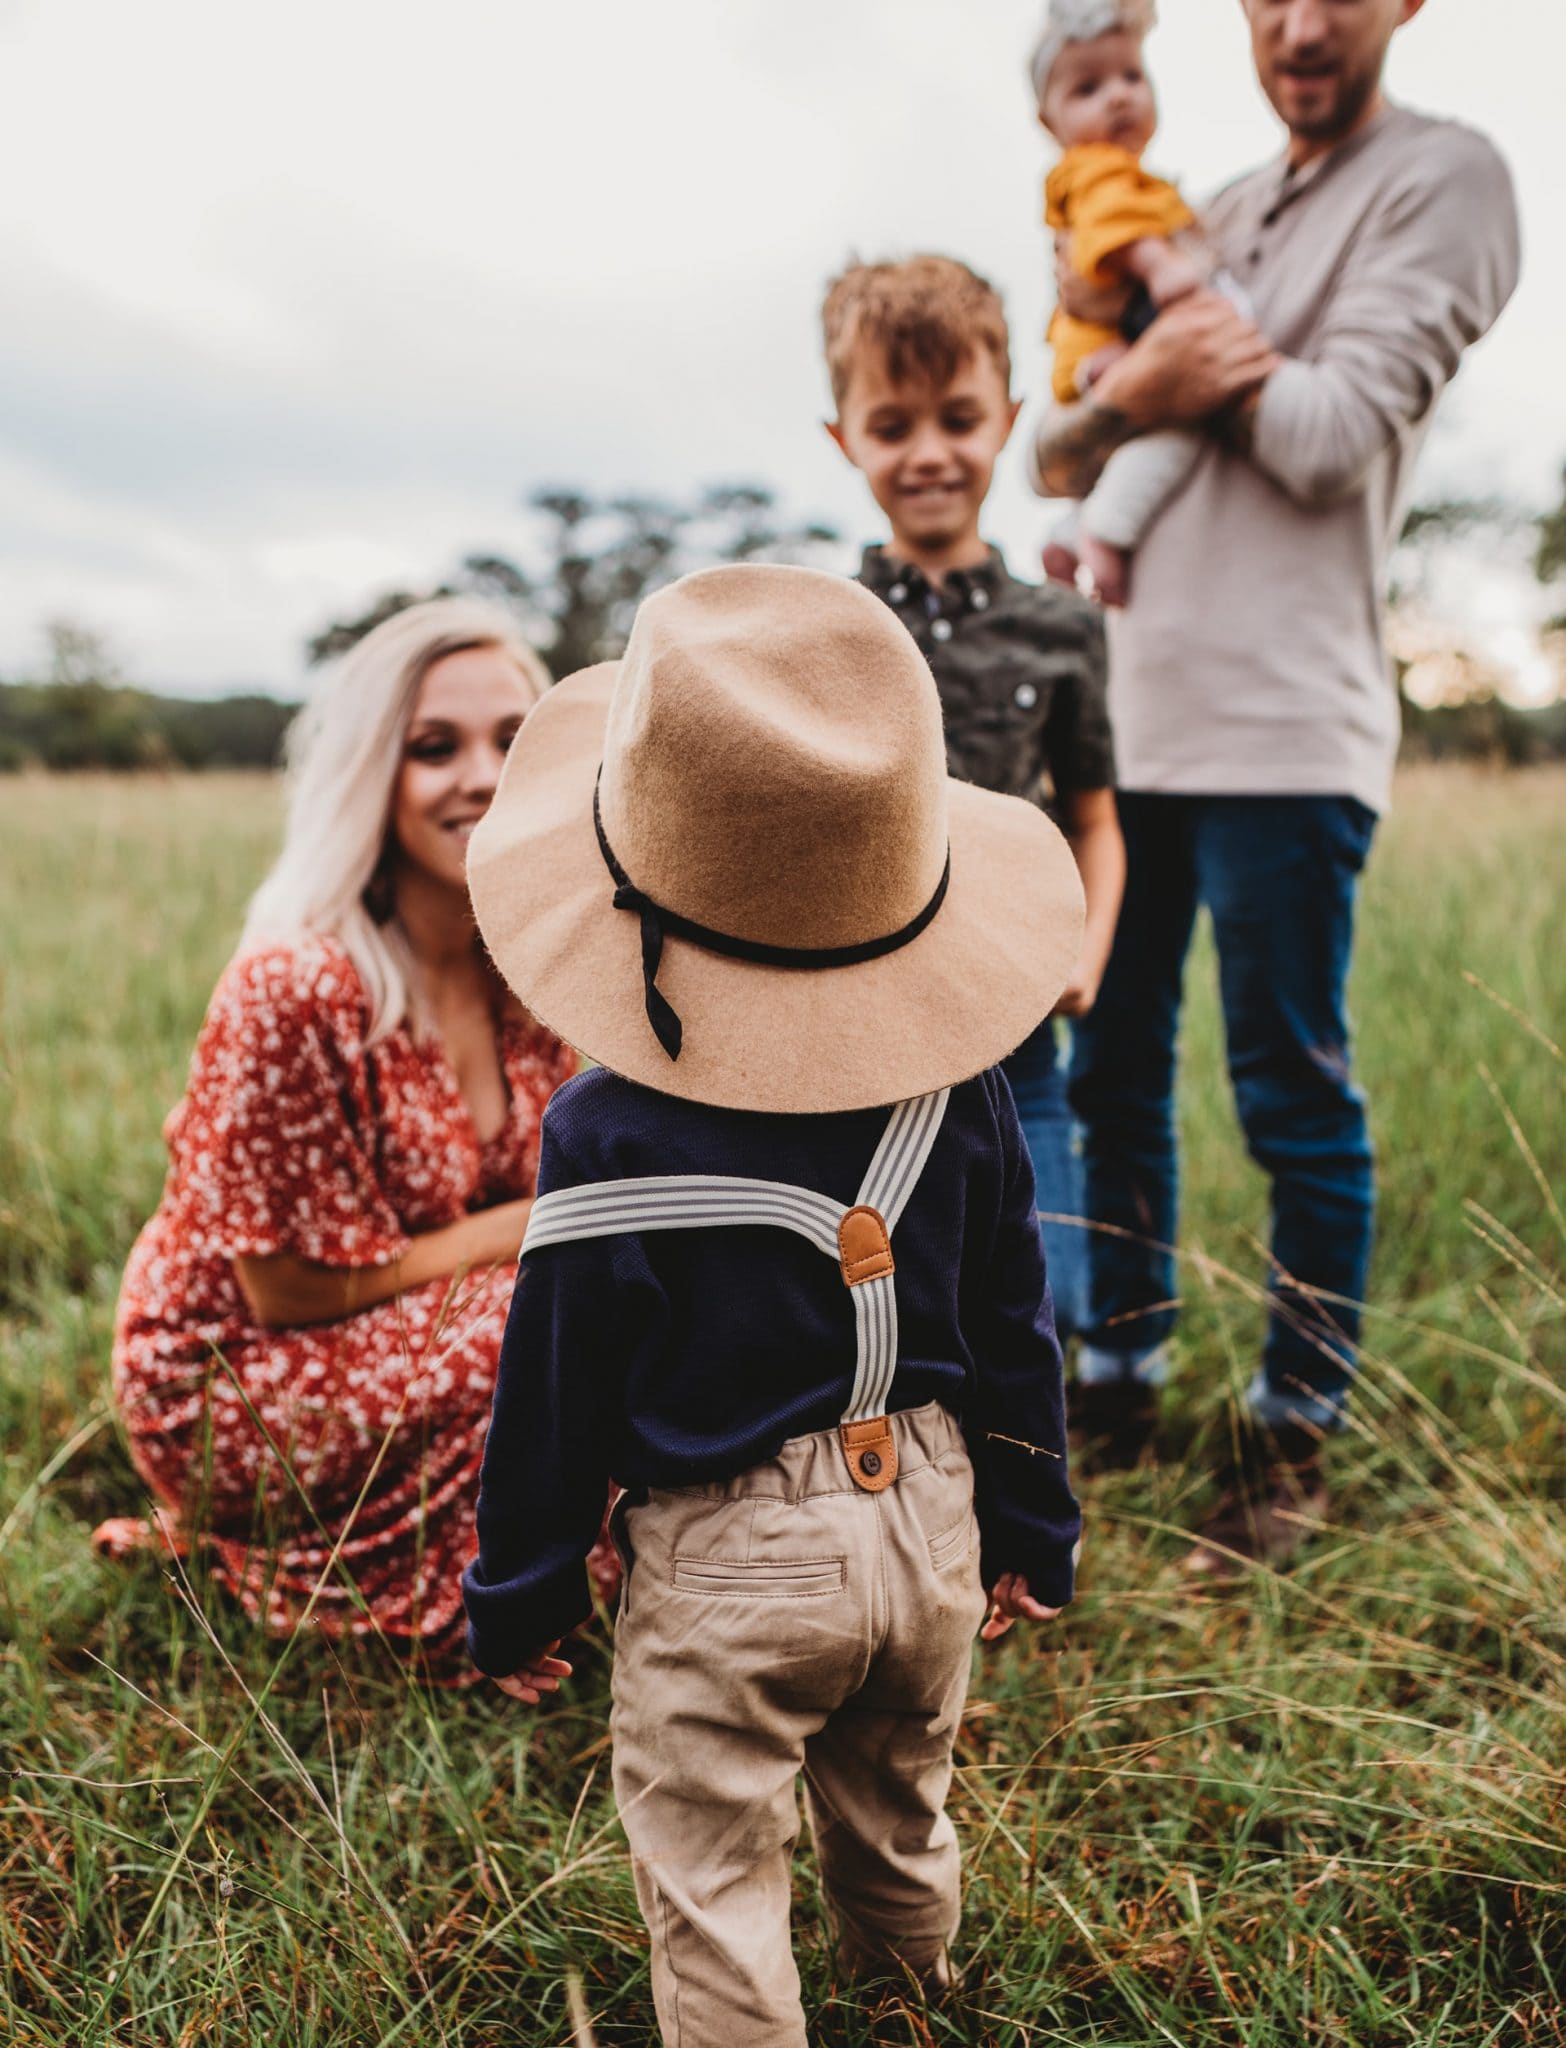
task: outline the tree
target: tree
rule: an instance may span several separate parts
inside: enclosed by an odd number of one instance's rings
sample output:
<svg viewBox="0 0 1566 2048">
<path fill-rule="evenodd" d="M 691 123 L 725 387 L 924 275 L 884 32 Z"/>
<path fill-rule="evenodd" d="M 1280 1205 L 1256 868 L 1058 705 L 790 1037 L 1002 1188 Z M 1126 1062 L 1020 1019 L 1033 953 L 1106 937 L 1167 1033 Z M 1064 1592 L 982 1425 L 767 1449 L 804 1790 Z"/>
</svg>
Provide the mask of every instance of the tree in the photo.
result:
<svg viewBox="0 0 1566 2048">
<path fill-rule="evenodd" d="M 1395 560 L 1389 633 L 1400 686 L 1413 682 L 1415 697 L 1403 691 L 1404 756 L 1484 760 L 1508 766 L 1527 766 L 1566 754 L 1566 702 L 1525 709 L 1505 702 L 1506 675 L 1455 627 L 1442 597 L 1456 547 L 1476 547 L 1484 558 L 1522 567 L 1533 548 L 1533 571 L 1545 584 L 1566 572 L 1566 499 L 1558 511 L 1534 516 L 1506 498 L 1446 498 L 1414 506 L 1405 522 Z M 1566 628 L 1564 619 L 1544 627 L 1546 642 Z"/>
<path fill-rule="evenodd" d="M 560 675 L 619 655 L 637 606 L 648 592 L 690 570 L 715 563 L 758 560 L 808 561 L 839 538 L 833 529 L 817 522 L 792 523 L 780 518 L 772 491 L 744 482 L 709 485 L 688 502 L 639 495 L 601 499 L 565 486 L 540 490 L 527 501 L 537 523 L 537 548 L 526 562 L 497 554 L 469 555 L 455 578 L 424 595 L 451 595 L 455 589 L 476 592 L 512 607 Z M 387 593 L 359 618 L 330 625 L 306 645 L 312 664 L 340 654 L 376 625 L 417 599 L 412 592 Z"/>
<path fill-rule="evenodd" d="M 1406 516 L 1395 551 L 1388 600 L 1389 641 L 1405 709 L 1405 725 L 1412 734 L 1422 729 L 1416 702 L 1451 704 L 1494 698 L 1506 679 L 1482 649 L 1471 644 L 1451 608 L 1447 586 L 1455 551 L 1464 550 L 1520 562 L 1529 520 L 1522 508 L 1504 497 L 1437 498 L 1414 505 Z"/>
<path fill-rule="evenodd" d="M 1557 505 L 1539 516 L 1536 523 L 1537 542 L 1534 557 L 1534 571 L 1541 585 L 1548 588 L 1566 578 L 1566 473 L 1563 473 L 1561 498 Z M 1544 629 L 1549 641 L 1556 644 L 1566 639 L 1566 612 L 1548 619 Z"/>
<path fill-rule="evenodd" d="M 49 651 L 47 681 L 52 685 L 66 687 L 96 686 L 113 688 L 122 682 L 121 670 L 102 635 L 78 621 L 56 616 L 45 623 L 44 632 Z"/>
<path fill-rule="evenodd" d="M 357 618 L 329 625 L 306 642 L 306 659 L 313 666 L 342 656 L 363 637 L 387 619 L 416 603 L 455 594 L 454 586 L 447 584 L 424 591 L 400 590 L 384 594 Z"/>
<path fill-rule="evenodd" d="M 267 696 L 252 695 L 205 701 L 161 697 L 129 686 L 103 637 L 72 619 L 56 618 L 45 623 L 47 662 L 42 681 L 0 684 L 0 773 L 39 766 L 54 771 L 276 766 L 283 733 L 297 707 Z"/>
<path fill-rule="evenodd" d="M 45 708 L 38 756 L 47 767 L 66 770 L 96 766 L 130 768 L 160 765 L 165 756 L 160 738 L 147 730 L 138 713 L 134 694 L 125 687 L 118 664 L 101 634 L 77 621 L 60 616 L 46 622 L 44 631 L 48 652 L 46 675 L 39 698 Z"/>
</svg>

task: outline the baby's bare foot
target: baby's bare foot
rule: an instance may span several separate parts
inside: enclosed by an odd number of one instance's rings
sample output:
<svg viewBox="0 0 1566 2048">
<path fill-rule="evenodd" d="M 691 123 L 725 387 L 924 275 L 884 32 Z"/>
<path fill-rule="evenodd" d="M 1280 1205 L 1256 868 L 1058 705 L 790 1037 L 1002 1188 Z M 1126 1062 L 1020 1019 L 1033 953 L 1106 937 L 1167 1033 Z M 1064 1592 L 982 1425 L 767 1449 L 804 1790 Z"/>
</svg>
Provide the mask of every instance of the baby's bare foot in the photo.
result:
<svg viewBox="0 0 1566 2048">
<path fill-rule="evenodd" d="M 1130 556 L 1127 551 L 1114 547 L 1085 533 L 1080 540 L 1081 561 L 1091 575 L 1095 591 L 1101 603 L 1107 607 L 1120 608 L 1127 603 L 1130 591 Z"/>
</svg>

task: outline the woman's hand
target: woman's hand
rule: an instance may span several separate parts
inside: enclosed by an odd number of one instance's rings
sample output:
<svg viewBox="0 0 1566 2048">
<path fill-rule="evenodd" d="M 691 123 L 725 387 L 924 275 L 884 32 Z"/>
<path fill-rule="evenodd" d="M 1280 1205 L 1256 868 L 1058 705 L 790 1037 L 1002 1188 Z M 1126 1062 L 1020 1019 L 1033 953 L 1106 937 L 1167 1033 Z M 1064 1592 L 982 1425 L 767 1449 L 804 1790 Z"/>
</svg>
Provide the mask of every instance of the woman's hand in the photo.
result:
<svg viewBox="0 0 1566 2048">
<path fill-rule="evenodd" d="M 258 1323 L 270 1328 L 336 1321 L 385 1302 L 416 1287 L 464 1271 L 510 1266 L 517 1259 L 533 1202 L 521 1198 L 463 1216 L 452 1223 L 411 1237 L 402 1256 L 383 1265 L 352 1267 L 331 1266 L 285 1253 L 234 1258 L 236 1279 Z"/>
<path fill-rule="evenodd" d="M 1009 1631 L 1017 1619 L 1022 1618 L 1043 1622 L 1058 1618 L 1063 1609 L 1045 1606 L 1030 1596 L 1026 1577 L 1015 1572 L 1002 1575 L 992 1590 L 992 1604 L 990 1613 L 980 1632 L 980 1640 L 995 1641 Z"/>
<path fill-rule="evenodd" d="M 473 1213 L 451 1228 L 464 1233 L 464 1246 L 460 1264 L 476 1267 L 514 1263 L 519 1254 L 532 1204 L 531 1199 L 519 1199 Z"/>
<path fill-rule="evenodd" d="M 557 1691 L 561 1678 L 571 1675 L 573 1667 L 569 1662 L 554 1655 L 561 1645 L 558 1639 L 533 1654 L 514 1673 L 493 1680 L 509 1697 L 530 1705 L 540 1705 L 543 1694 Z"/>
</svg>

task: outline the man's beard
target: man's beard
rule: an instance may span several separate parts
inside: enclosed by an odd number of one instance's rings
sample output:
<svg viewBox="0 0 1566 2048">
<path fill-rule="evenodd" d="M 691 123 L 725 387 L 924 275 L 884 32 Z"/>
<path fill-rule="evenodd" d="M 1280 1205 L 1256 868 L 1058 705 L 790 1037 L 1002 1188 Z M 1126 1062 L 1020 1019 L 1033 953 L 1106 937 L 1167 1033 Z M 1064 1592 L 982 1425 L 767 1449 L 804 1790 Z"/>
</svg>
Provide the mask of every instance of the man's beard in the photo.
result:
<svg viewBox="0 0 1566 2048">
<path fill-rule="evenodd" d="M 1289 125 L 1293 134 L 1310 142 L 1330 142 L 1345 136 L 1357 126 L 1378 90 L 1382 68 L 1379 61 L 1375 67 L 1361 74 L 1342 77 L 1329 109 L 1309 121 Z"/>
</svg>

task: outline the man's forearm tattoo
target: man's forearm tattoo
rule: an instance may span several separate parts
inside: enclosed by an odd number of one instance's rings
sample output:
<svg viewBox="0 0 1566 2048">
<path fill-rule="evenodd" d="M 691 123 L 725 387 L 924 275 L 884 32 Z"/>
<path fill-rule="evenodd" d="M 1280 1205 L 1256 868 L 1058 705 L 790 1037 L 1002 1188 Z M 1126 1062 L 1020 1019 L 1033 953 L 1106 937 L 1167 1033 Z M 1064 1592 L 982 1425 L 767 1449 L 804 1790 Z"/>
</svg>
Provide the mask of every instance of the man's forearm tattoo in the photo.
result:
<svg viewBox="0 0 1566 2048">
<path fill-rule="evenodd" d="M 1135 434 L 1123 411 L 1089 397 L 1077 405 L 1054 414 L 1041 432 L 1036 453 L 1039 478 L 1052 495 L 1080 499 L 1090 494 L 1111 455 Z"/>
</svg>

